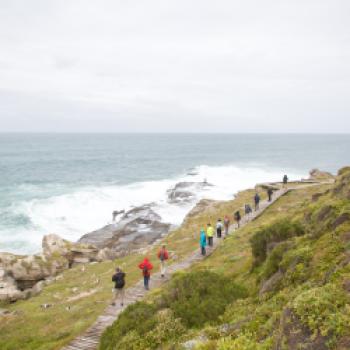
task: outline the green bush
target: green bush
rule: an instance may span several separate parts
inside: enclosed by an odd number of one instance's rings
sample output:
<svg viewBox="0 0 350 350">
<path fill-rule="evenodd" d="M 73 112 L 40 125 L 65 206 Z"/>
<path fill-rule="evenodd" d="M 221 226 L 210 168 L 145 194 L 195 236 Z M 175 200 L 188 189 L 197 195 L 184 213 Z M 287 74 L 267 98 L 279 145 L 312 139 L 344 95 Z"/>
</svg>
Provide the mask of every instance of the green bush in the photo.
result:
<svg viewBox="0 0 350 350">
<path fill-rule="evenodd" d="M 100 345 L 100 350 L 113 350 L 117 348 L 123 350 L 131 349 L 135 350 L 146 349 L 153 349 L 170 342 L 176 343 L 189 328 L 200 327 L 206 323 L 215 322 L 224 311 L 226 306 L 236 299 L 246 295 L 246 291 L 232 282 L 230 278 L 208 271 L 201 271 L 197 272 L 177 274 L 159 296 L 154 296 L 150 303 L 140 302 L 129 306 L 109 328 L 103 334 Z"/>
<path fill-rule="evenodd" d="M 203 325 L 217 320 L 219 316 L 224 312 L 226 306 L 236 299 L 246 296 L 246 292 L 244 288 L 239 286 L 232 282 L 230 278 L 210 271 L 199 271 L 179 275 L 174 278 L 166 290 L 162 297 L 162 303 L 168 308 L 173 310 L 175 317 L 181 318 L 184 325 L 190 328 L 195 327 L 199 327 Z"/>
<path fill-rule="evenodd" d="M 283 242 L 279 244 L 272 250 L 272 251 L 267 258 L 262 271 L 261 274 L 261 279 L 267 279 L 271 276 L 276 272 L 278 271 L 281 262 L 285 253 L 291 246 L 290 242 Z"/>
<path fill-rule="evenodd" d="M 303 226 L 298 222 L 292 222 L 288 220 L 284 219 L 266 227 L 260 230 L 254 234 L 250 241 L 253 255 L 254 259 L 254 266 L 258 266 L 266 260 L 267 254 L 267 248 L 269 243 L 276 242 L 276 243 L 284 241 L 292 237 L 303 235 L 305 232 Z"/>
<path fill-rule="evenodd" d="M 227 337 L 221 339 L 218 343 L 217 349 L 220 350 L 271 350 L 273 343 L 272 338 L 268 338 L 261 342 L 260 343 L 253 333 L 246 333 L 239 336 L 235 338 Z"/>
<path fill-rule="evenodd" d="M 120 314 L 118 320 L 114 322 L 112 326 L 108 327 L 101 338 L 100 349 L 106 350 L 110 350 L 114 349 L 114 345 L 118 343 L 124 336 L 132 330 L 136 333 L 131 334 L 135 338 L 137 334 L 142 335 L 146 333 L 155 327 L 157 323 L 157 320 L 155 316 L 157 309 L 154 304 L 148 304 L 144 302 L 138 302 L 129 306 L 128 306 L 124 312 Z"/>
<path fill-rule="evenodd" d="M 350 319 L 349 297 L 341 287 L 331 283 L 323 286 L 310 289 L 298 295 L 291 304 L 292 308 L 302 321 L 313 333 L 313 338 L 320 334 L 323 336 L 337 336 L 342 334 L 349 329 Z"/>
</svg>

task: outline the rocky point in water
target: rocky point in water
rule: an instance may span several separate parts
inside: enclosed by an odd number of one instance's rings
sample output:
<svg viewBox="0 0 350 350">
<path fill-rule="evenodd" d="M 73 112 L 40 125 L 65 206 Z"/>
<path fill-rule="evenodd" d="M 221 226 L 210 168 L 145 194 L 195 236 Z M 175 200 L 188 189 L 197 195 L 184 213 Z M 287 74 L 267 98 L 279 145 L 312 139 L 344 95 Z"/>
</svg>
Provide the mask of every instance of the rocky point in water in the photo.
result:
<svg viewBox="0 0 350 350">
<path fill-rule="evenodd" d="M 159 238 L 168 233 L 171 227 L 170 223 L 163 223 L 160 216 L 152 210 L 150 203 L 142 206 L 133 208 L 125 213 L 117 223 L 107 225 L 100 229 L 84 235 L 80 238 L 79 242 L 92 244 L 99 248 L 107 247 L 113 250 L 119 256 L 125 255 L 144 246 L 152 243 Z"/>
<path fill-rule="evenodd" d="M 186 203 L 192 200 L 196 196 L 196 192 L 205 190 L 207 188 L 212 186 L 214 186 L 205 180 L 202 182 L 180 182 L 175 185 L 174 188 L 168 190 L 168 202 L 173 203 L 180 204 L 184 202 Z"/>
</svg>

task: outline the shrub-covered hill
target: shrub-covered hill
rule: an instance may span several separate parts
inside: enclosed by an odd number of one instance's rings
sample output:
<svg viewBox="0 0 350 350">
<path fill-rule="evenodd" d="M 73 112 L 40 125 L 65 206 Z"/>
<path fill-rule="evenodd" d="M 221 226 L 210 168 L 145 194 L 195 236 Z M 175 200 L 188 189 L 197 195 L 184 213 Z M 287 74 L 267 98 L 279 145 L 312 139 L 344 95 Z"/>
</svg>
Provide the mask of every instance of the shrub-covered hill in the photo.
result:
<svg viewBox="0 0 350 350">
<path fill-rule="evenodd" d="M 42 290 L 40 294 L 26 300 L 21 300 L 14 303 L 6 303 L 0 302 L 0 350 L 57 350 L 88 329 L 104 311 L 107 305 L 111 302 L 112 294 L 111 276 L 116 266 L 121 266 L 127 275 L 126 284 L 127 288 L 134 285 L 142 276 L 137 264 L 144 258 L 144 254 L 151 258 L 156 272 L 159 268 L 159 263 L 156 255 L 161 244 L 166 243 L 171 255 L 170 263 L 175 263 L 184 259 L 198 249 L 198 236 L 200 228 L 210 222 L 214 225 L 217 219 L 227 214 L 231 214 L 245 205 L 243 204 L 251 201 L 255 192 L 254 188 L 237 193 L 234 199 L 227 201 L 216 201 L 202 200 L 186 218 L 182 225 L 173 231 L 158 244 L 148 247 L 147 252 L 136 252 L 113 261 L 78 265 L 64 272 Z M 264 190 L 260 189 L 263 197 L 267 198 Z"/>
<path fill-rule="evenodd" d="M 302 349 L 350 349 L 350 168 L 344 168 L 339 171 L 335 184 L 301 188 L 290 192 L 273 205 L 258 219 L 232 234 L 211 256 L 191 268 L 188 272 L 179 274 L 166 286 L 152 294 L 145 300 L 127 308 L 121 316 L 104 334 L 101 341 L 100 349 L 195 349 L 204 350 L 217 349 L 221 350 Z"/>
</svg>

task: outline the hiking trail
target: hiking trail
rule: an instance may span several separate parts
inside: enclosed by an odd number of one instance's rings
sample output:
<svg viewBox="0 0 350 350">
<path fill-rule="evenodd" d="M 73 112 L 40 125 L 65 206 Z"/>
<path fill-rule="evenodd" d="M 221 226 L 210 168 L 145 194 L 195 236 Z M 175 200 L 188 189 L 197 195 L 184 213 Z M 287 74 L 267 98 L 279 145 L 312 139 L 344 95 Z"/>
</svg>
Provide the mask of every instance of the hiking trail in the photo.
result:
<svg viewBox="0 0 350 350">
<path fill-rule="evenodd" d="M 93 325 L 88 328 L 85 332 L 71 341 L 68 345 L 64 346 L 61 350 L 96 350 L 98 347 L 100 337 L 105 329 L 113 323 L 118 317 L 121 312 L 129 305 L 141 300 L 149 292 L 144 289 L 143 282 L 143 278 L 132 287 L 126 289 L 125 292 L 124 304 L 123 308 L 117 301 L 115 306 L 109 305 L 105 310 L 103 314 L 99 316 Z M 215 238 L 213 247 L 207 247 L 207 256 L 202 256 L 198 245 L 198 249 L 183 260 L 167 266 L 166 276 L 162 278 L 159 272 L 152 274 L 150 282 L 151 289 L 158 287 L 170 279 L 171 275 L 177 271 L 186 269 L 194 263 L 204 259 L 205 257 L 210 255 L 223 241 L 222 239 Z M 255 211 L 249 215 L 243 215 L 240 224 L 240 229 L 248 223 L 254 220 L 264 212 L 266 208 L 267 208 L 281 197 L 290 191 L 299 188 L 312 186 L 316 184 L 304 184 L 306 185 L 290 188 L 282 188 L 274 192 L 271 202 L 266 200 L 260 202 L 259 210 Z M 237 226 L 236 224 L 232 224 L 229 229 L 229 233 L 231 233 L 235 230 Z"/>
</svg>

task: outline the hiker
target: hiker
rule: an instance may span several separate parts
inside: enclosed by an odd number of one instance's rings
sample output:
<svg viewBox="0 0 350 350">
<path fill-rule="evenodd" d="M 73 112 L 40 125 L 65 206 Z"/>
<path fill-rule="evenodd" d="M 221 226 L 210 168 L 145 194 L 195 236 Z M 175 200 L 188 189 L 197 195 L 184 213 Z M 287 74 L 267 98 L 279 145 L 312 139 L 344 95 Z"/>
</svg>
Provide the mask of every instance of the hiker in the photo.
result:
<svg viewBox="0 0 350 350">
<path fill-rule="evenodd" d="M 288 181 L 288 177 L 289 176 L 285 175 L 283 177 L 283 186 L 285 187 L 287 185 Z"/>
<path fill-rule="evenodd" d="M 153 266 L 149 260 L 147 259 L 149 258 L 145 258 L 139 265 L 139 267 L 142 271 L 144 279 L 144 286 L 146 290 L 149 290 L 149 282 L 151 273 L 150 272 L 153 268 Z"/>
<path fill-rule="evenodd" d="M 115 222 L 116 218 L 117 214 L 118 216 L 118 211 L 114 210 L 112 213 L 112 221 Z"/>
<path fill-rule="evenodd" d="M 206 254 L 206 246 L 207 244 L 206 239 L 206 235 L 204 229 L 202 228 L 200 232 L 200 241 L 201 253 L 204 257 Z"/>
<path fill-rule="evenodd" d="M 252 209 L 250 205 L 249 204 L 245 204 L 245 215 L 251 216 L 250 215 L 251 212 L 252 214 Z"/>
<path fill-rule="evenodd" d="M 222 231 L 223 225 L 220 218 L 219 218 L 217 222 L 216 227 L 217 238 L 221 238 L 222 236 Z"/>
<path fill-rule="evenodd" d="M 230 222 L 229 217 L 226 215 L 225 214 L 224 221 L 224 226 L 225 236 L 227 236 L 228 235 Z"/>
<path fill-rule="evenodd" d="M 125 278 L 126 274 L 118 267 L 117 266 L 115 274 L 112 276 L 112 280 L 115 284 L 114 288 L 113 289 L 114 296 L 112 305 L 116 305 L 116 301 L 119 297 L 121 302 L 121 306 L 125 305 L 124 304 L 124 297 L 125 293 L 124 290 L 125 282 Z"/>
<path fill-rule="evenodd" d="M 268 197 L 268 201 L 271 202 L 272 200 L 273 190 L 270 186 L 267 191 Z"/>
<path fill-rule="evenodd" d="M 207 232 L 208 244 L 211 248 L 213 246 L 213 242 L 214 230 L 210 223 L 208 223 L 207 226 Z"/>
<path fill-rule="evenodd" d="M 165 245 L 164 244 L 160 250 L 159 249 L 158 256 L 159 261 L 160 259 L 161 273 L 161 277 L 165 277 L 166 267 L 165 263 L 167 259 L 168 261 L 169 255 Z"/>
<path fill-rule="evenodd" d="M 260 197 L 258 193 L 256 191 L 255 197 L 254 195 L 255 210 L 255 211 L 259 210 Z"/>
<path fill-rule="evenodd" d="M 234 218 L 237 223 L 237 227 L 239 228 L 240 227 L 241 215 L 239 210 L 234 213 Z"/>
</svg>

